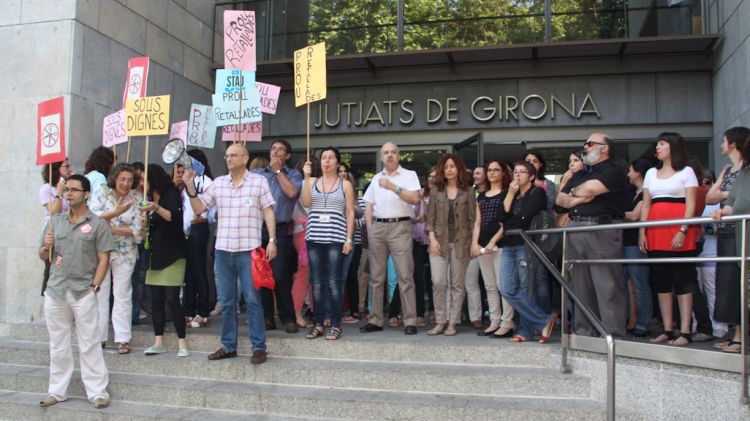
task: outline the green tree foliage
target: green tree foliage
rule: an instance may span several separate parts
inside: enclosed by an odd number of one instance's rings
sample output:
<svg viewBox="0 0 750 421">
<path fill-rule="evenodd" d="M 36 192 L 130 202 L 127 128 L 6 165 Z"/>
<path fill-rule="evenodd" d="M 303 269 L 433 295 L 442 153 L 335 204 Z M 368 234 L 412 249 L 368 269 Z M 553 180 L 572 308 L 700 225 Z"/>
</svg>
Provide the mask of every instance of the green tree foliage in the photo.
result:
<svg viewBox="0 0 750 421">
<path fill-rule="evenodd" d="M 537 42 L 544 41 L 544 0 L 405 0 L 404 21 L 404 49 L 410 51 L 439 48 L 464 47 Z M 397 0 L 310 0 L 310 43 L 326 41 L 328 54 L 358 54 L 397 51 Z M 624 0 L 552 0 L 553 28 L 553 40 L 577 40 L 620 37 L 625 36 Z"/>
</svg>

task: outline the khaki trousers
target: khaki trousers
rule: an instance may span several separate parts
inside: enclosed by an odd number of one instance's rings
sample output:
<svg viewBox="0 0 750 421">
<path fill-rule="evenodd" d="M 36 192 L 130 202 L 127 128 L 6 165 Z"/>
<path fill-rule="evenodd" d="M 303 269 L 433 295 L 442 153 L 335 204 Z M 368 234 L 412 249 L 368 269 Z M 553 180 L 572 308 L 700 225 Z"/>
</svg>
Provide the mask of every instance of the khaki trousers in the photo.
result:
<svg viewBox="0 0 750 421">
<path fill-rule="evenodd" d="M 479 256 L 474 260 L 478 260 L 487 294 L 490 315 L 491 327 L 514 328 L 514 310 L 510 304 L 500 294 L 498 289 L 502 250 L 501 248 L 493 252 L 489 252 Z M 500 306 L 502 300 L 502 310 Z"/>
<path fill-rule="evenodd" d="M 482 309 L 481 288 L 479 284 L 480 265 L 478 258 L 473 258 L 469 260 L 466 270 L 465 279 L 465 287 L 469 317 L 472 322 L 482 320 Z"/>
<path fill-rule="evenodd" d="M 383 308 L 384 291 L 386 283 L 386 269 L 388 255 L 392 257 L 396 268 L 404 325 L 409 326 L 416 326 L 416 308 L 415 285 L 413 275 L 412 236 L 412 225 L 410 220 L 393 223 L 374 222 L 368 229 L 368 237 L 370 256 L 370 285 L 371 307 L 368 319 L 369 323 L 382 327 L 384 323 Z"/>
<path fill-rule="evenodd" d="M 464 285 L 467 266 L 469 262 L 469 257 L 461 259 L 456 257 L 455 247 L 455 243 L 450 243 L 442 249 L 448 257 L 429 255 L 433 286 L 433 298 L 435 309 L 435 319 L 437 323 L 443 323 L 447 321 L 451 324 L 459 324 L 461 320 L 461 310 L 464 298 Z M 448 304 L 446 297 L 450 291 L 450 300 Z"/>
</svg>

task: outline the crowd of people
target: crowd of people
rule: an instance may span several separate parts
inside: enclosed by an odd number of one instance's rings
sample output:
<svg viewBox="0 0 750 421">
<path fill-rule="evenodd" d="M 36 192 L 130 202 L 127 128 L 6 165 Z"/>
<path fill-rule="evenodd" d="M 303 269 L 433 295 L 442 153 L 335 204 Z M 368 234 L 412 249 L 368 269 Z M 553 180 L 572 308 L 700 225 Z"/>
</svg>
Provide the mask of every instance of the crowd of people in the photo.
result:
<svg viewBox="0 0 750 421">
<path fill-rule="evenodd" d="M 237 356 L 238 306 L 246 307 L 253 364 L 267 361 L 266 331 L 277 329 L 277 319 L 289 335 L 304 329 L 304 338 L 334 341 L 345 335 L 345 324 L 362 322 L 359 331 L 367 334 L 402 326 L 404 334 L 414 335 L 424 328 L 429 336 L 459 334 L 459 325 L 467 321 L 480 337 L 509 338 L 511 342 L 550 341 L 561 311 L 573 311 L 571 330 L 578 335 L 597 336 L 599 334 L 575 309 L 560 309 L 560 287 L 521 236 L 505 233 L 512 230 L 527 230 L 546 226 L 594 226 L 622 222 L 711 216 L 718 222 L 708 225 L 680 225 L 570 233 L 568 259 L 644 259 L 648 257 L 736 256 L 739 238 L 736 225 L 721 221 L 722 216 L 750 212 L 750 128 L 736 127 L 725 132 L 721 151 L 731 162 L 715 181 L 689 156 L 684 139 L 678 133 L 662 133 L 643 156 L 630 162 L 615 156 L 614 141 L 606 134 L 594 133 L 572 155 L 558 186 L 545 176 L 546 160 L 538 150 L 511 164 L 498 158 L 474 169 L 468 168 L 458 154 L 444 154 L 420 183 L 420 175 L 400 165 L 401 154 L 397 144 L 385 143 L 380 150 L 382 168 L 358 195 L 357 184 L 336 147 L 324 147 L 313 160 L 288 165 L 293 153 L 289 143 L 279 138 L 271 142 L 268 158 L 250 160 L 249 150 L 237 143 L 228 145 L 224 157 L 228 174 L 214 178 L 201 150 L 188 151 L 206 169 L 202 175 L 176 164 L 171 175 L 160 165 L 116 163 L 112 150 L 96 148 L 78 176 L 67 159 L 43 170 L 40 204 L 46 209 L 39 256 L 44 260 L 44 280 L 41 286 L 50 341 L 50 395 L 41 401 L 43 407 L 65 400 L 73 365 L 70 349 L 70 329 L 76 323 L 85 392 L 97 407 L 107 407 L 107 376 L 101 350 L 106 347 L 111 319 L 118 354 L 130 353 L 131 325 L 139 323 L 143 311 L 152 313 L 154 343 L 144 351 L 147 356 L 169 352 L 163 343 L 164 327 L 170 319 L 178 337 L 178 358 L 190 355 L 186 331 L 209 326 L 213 314 L 221 314 L 221 346 L 207 358 L 213 361 Z M 739 266 L 736 263 L 576 264 L 570 266 L 569 279 L 581 299 L 615 337 L 647 338 L 654 343 L 685 346 L 692 342 L 716 339 L 714 346 L 726 352 L 740 352 Z M 263 247 L 276 287 L 255 287 L 251 268 Z M 537 242 L 559 268 L 559 244 Z"/>
</svg>

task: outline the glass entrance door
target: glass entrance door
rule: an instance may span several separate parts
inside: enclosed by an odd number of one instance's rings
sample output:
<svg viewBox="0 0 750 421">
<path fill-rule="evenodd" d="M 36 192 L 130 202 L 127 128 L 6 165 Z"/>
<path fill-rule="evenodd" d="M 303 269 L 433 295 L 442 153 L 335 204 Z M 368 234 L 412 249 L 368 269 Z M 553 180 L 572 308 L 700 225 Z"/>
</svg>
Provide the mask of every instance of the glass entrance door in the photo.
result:
<svg viewBox="0 0 750 421">
<path fill-rule="evenodd" d="M 483 164 L 483 142 L 481 132 L 474 135 L 453 146 L 453 151 L 464 161 L 466 168 L 472 169 Z"/>
</svg>

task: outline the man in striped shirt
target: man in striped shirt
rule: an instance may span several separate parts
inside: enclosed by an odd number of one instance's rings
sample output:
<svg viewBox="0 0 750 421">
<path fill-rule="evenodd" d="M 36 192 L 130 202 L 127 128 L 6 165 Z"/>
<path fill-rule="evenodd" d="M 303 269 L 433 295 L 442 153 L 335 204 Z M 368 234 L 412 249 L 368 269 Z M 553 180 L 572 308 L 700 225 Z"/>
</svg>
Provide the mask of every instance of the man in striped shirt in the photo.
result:
<svg viewBox="0 0 750 421">
<path fill-rule="evenodd" d="M 239 277 L 241 289 L 246 302 L 249 326 L 249 336 L 252 346 L 251 364 L 261 364 L 267 360 L 266 337 L 260 292 L 254 288 L 251 276 L 251 260 L 250 251 L 261 246 L 261 227 L 264 220 L 270 237 L 266 256 L 270 261 L 276 256 L 274 202 L 267 180 L 262 176 L 250 172 L 245 168 L 250 157 L 247 149 L 239 144 L 233 144 L 226 150 L 225 159 L 229 174 L 219 177 L 200 195 L 196 192 L 194 183 L 195 171 L 185 171 L 183 178 L 194 214 L 199 214 L 216 204 L 218 223 L 215 258 L 217 293 L 222 309 L 221 349 L 208 356 L 209 361 L 236 357 L 238 319 L 236 309 L 237 298 L 236 281 Z"/>
</svg>

